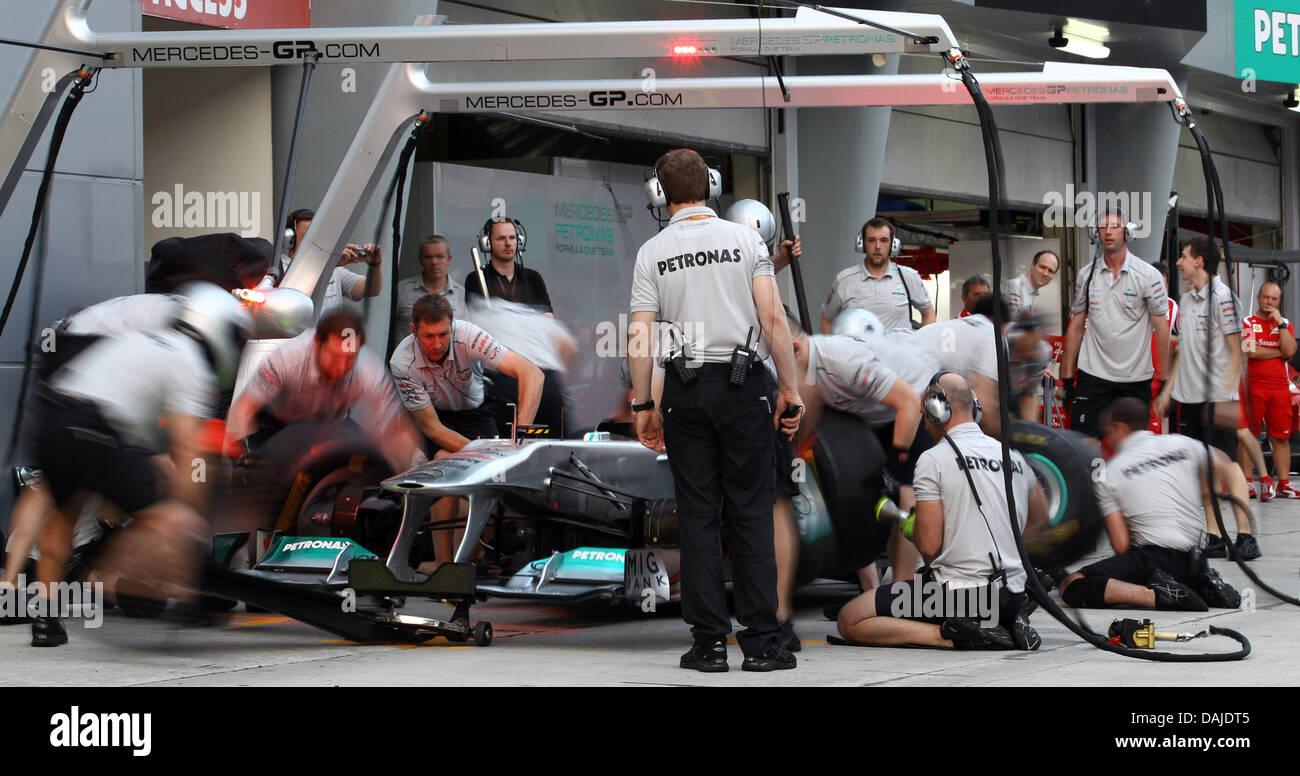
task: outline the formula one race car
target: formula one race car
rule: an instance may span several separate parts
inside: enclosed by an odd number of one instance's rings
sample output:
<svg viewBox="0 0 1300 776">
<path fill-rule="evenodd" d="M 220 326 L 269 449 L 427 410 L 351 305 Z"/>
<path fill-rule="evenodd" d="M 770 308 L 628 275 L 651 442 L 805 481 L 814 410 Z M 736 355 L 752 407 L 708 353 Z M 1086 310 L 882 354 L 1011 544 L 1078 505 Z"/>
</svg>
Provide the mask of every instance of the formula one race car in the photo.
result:
<svg viewBox="0 0 1300 776">
<path fill-rule="evenodd" d="M 418 586 L 429 579 L 416 568 L 432 558 L 430 534 L 439 530 L 463 531 L 453 560 L 467 564 L 482 546 L 474 595 L 571 602 L 596 599 L 639 604 L 676 600 L 679 553 L 673 486 L 666 457 L 632 441 L 595 433 L 580 441 L 539 438 L 477 440 L 460 451 L 391 477 L 378 456 L 344 425 L 301 424 L 285 429 L 262 450 L 267 457 L 281 459 L 294 450 L 298 461 L 281 461 L 279 512 L 241 559 L 260 577 L 335 590 L 354 585 L 348 566 L 365 557 L 369 574 L 379 560 L 395 583 Z M 825 414 L 804 457 L 810 472 L 793 501 L 802 546 L 797 581 L 851 576 L 840 562 L 831 518 L 871 520 L 871 509 L 881 495 L 884 455 L 874 435 L 855 417 L 831 411 Z M 1079 434 L 1016 420 L 1011 428 L 1013 445 L 1025 455 L 1047 495 L 1050 529 L 1025 539 L 1035 566 L 1060 569 L 1093 549 L 1102 522 L 1092 495 L 1089 462 L 1093 456 Z M 466 499 L 468 513 L 446 526 L 430 523 L 430 507 L 443 496 Z M 882 551 L 888 527 L 876 526 Z"/>
</svg>

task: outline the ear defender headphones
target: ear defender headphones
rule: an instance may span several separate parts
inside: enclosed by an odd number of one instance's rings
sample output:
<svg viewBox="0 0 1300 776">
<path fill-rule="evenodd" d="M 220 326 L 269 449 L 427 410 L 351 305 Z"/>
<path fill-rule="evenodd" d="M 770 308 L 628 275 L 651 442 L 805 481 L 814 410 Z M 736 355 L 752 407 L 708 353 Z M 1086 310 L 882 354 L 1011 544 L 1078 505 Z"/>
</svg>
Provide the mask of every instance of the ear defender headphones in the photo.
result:
<svg viewBox="0 0 1300 776">
<path fill-rule="evenodd" d="M 901 256 L 902 252 L 902 245 L 901 240 L 896 236 L 895 229 L 892 223 L 887 223 L 890 231 L 891 243 L 889 257 L 894 258 Z M 865 230 L 868 223 L 864 223 L 858 231 L 855 246 L 856 252 L 863 254 L 867 253 L 865 243 Z"/>
<path fill-rule="evenodd" d="M 671 200 L 670 194 L 659 178 L 658 171 L 668 153 L 664 153 L 654 164 L 652 170 L 648 172 L 644 185 L 648 200 L 649 209 L 666 208 Z M 708 182 L 706 200 L 718 200 L 722 194 L 722 177 L 719 170 L 710 166 L 706 163 Z"/>
<path fill-rule="evenodd" d="M 923 411 L 926 418 L 940 427 L 944 426 L 951 418 L 952 414 L 951 404 L 944 390 L 939 383 L 940 378 L 945 375 L 954 373 L 947 371 L 942 371 L 935 374 L 931 379 L 927 387 L 923 401 Z M 971 396 L 973 404 L 972 411 L 974 421 L 978 424 L 982 418 L 982 407 L 973 390 Z"/>
<path fill-rule="evenodd" d="M 293 250 L 296 246 L 296 225 L 301 220 L 314 220 L 314 210 L 305 208 L 292 211 L 288 216 L 285 225 L 285 236 L 284 247 L 286 252 Z"/>
<path fill-rule="evenodd" d="M 1124 233 L 1126 242 L 1132 240 L 1132 233 L 1136 226 L 1133 222 L 1129 221 L 1126 213 L 1123 208 L 1117 205 L 1108 205 L 1095 215 L 1093 224 L 1086 229 L 1090 242 L 1096 244 L 1099 240 L 1099 224 L 1107 216 L 1118 215 L 1124 225 Z"/>
<path fill-rule="evenodd" d="M 478 236 L 478 246 L 481 254 L 485 257 L 491 257 L 491 228 L 494 223 L 514 223 L 517 238 L 516 257 L 526 250 L 527 233 L 521 222 L 512 218 L 500 217 L 495 217 L 487 219 L 484 224 Z"/>
</svg>

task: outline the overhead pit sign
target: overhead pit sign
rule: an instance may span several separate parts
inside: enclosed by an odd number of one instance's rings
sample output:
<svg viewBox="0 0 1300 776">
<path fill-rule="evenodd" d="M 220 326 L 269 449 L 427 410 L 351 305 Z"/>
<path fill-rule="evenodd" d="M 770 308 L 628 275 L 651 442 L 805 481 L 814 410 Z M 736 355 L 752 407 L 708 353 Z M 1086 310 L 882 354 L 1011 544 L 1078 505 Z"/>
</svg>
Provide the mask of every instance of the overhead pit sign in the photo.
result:
<svg viewBox="0 0 1300 776">
<path fill-rule="evenodd" d="M 1300 0 L 1235 0 L 1235 31 L 1236 69 L 1239 76 L 1286 83 L 1300 83 Z"/>
</svg>

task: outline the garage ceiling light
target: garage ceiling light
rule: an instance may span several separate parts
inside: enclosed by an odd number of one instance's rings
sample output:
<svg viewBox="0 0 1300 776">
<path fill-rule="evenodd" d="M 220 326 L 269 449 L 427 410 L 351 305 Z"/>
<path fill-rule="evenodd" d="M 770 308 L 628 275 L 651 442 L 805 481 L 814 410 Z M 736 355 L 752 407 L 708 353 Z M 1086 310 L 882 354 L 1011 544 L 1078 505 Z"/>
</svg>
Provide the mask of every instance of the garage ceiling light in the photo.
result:
<svg viewBox="0 0 1300 776">
<path fill-rule="evenodd" d="M 1049 40 L 1049 45 L 1069 53 L 1092 59 L 1104 59 L 1109 57 L 1110 49 L 1100 41 L 1081 36 L 1073 31 L 1069 31 L 1069 37 L 1065 37 L 1067 30 L 1061 27 L 1057 27 L 1054 34 Z"/>
</svg>

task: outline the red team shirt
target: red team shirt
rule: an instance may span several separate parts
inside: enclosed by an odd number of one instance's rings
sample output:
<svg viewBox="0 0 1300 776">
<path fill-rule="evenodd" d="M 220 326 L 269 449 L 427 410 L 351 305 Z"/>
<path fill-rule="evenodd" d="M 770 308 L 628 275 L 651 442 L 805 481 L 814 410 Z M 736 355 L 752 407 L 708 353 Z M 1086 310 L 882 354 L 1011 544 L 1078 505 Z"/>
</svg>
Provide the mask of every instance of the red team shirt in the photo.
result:
<svg viewBox="0 0 1300 776">
<path fill-rule="evenodd" d="M 1289 392 L 1288 382 L 1287 359 L 1278 357 L 1267 359 L 1248 359 L 1248 375 L 1253 387 L 1271 390 L 1278 389 Z M 1243 320 L 1243 339 L 1253 339 L 1258 347 L 1278 348 L 1280 344 L 1279 327 L 1270 319 L 1264 319 L 1253 314 Z M 1294 336 L 1294 326 L 1284 319 L 1288 331 Z"/>
</svg>

